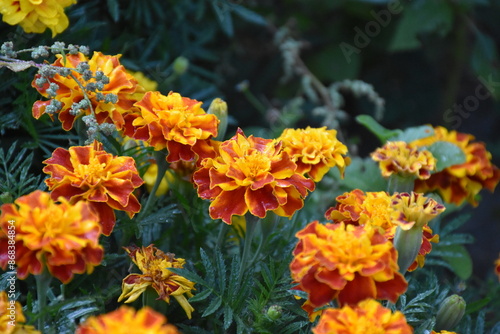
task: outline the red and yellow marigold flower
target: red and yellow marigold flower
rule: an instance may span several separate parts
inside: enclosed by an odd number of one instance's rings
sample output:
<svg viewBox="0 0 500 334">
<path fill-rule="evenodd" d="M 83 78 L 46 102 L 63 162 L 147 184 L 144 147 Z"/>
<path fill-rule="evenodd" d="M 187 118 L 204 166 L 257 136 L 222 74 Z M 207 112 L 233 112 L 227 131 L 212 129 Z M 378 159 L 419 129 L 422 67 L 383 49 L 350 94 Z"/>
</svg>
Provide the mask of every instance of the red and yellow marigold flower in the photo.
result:
<svg viewBox="0 0 500 334">
<path fill-rule="evenodd" d="M 319 182 L 331 167 L 337 167 L 342 176 L 346 166 L 350 164 L 350 159 L 344 156 L 347 154 L 347 147 L 337 139 L 337 131 L 332 129 L 328 131 L 326 127 L 318 128 L 307 127 L 306 129 L 285 129 L 281 135 L 277 140 L 282 141 L 283 145 L 283 150 L 288 153 L 297 166 L 296 172 L 310 176 L 315 182 Z"/>
<path fill-rule="evenodd" d="M 17 301 L 9 300 L 7 293 L 8 292 L 2 291 L 0 293 L 0 333 L 5 334 L 41 334 L 41 332 L 37 331 L 33 326 L 25 325 L 26 319 L 23 313 L 21 304 Z"/>
<path fill-rule="evenodd" d="M 329 308 L 324 311 L 316 327 L 311 330 L 315 334 L 356 334 L 360 333 L 367 334 L 413 334 L 413 328 L 407 324 L 405 316 L 399 311 L 393 312 L 389 309 L 384 307 L 379 303 L 372 299 L 367 299 L 354 306 L 347 305 L 339 309 Z"/>
<path fill-rule="evenodd" d="M 399 296 L 407 290 L 407 283 L 402 275 L 398 272 L 397 253 L 391 242 L 386 239 L 378 230 L 369 225 L 361 226 L 355 226 L 351 224 L 337 223 L 333 224 L 329 223 L 324 225 L 315 220 L 295 235 L 299 240 L 293 252 L 294 258 L 290 264 L 290 268 L 293 281 L 297 283 L 296 289 L 308 292 L 308 312 L 315 308 L 326 305 L 336 298 L 340 305 L 351 305 L 368 298 L 382 299 L 396 302 Z"/>
<path fill-rule="evenodd" d="M 500 255 L 499 257 L 496 261 L 495 259 L 495 266 L 494 271 L 497 276 L 500 282 Z"/>
<path fill-rule="evenodd" d="M 17 267 L 17 276 L 21 279 L 25 279 L 29 274 L 38 275 L 42 273 L 45 264 L 51 274 L 65 284 L 71 281 L 75 273 L 91 273 L 94 267 L 100 264 L 103 256 L 103 249 L 98 242 L 101 230 L 97 216 L 86 202 L 70 203 L 65 198 L 59 198 L 56 204 L 47 193 L 38 190 L 30 194 L 16 199 L 14 204 L 5 204 L 1 206 L 0 227 L 0 265 L 5 271 L 9 258 L 9 238 L 12 234 L 10 226 L 15 226 L 15 260 Z"/>
<path fill-rule="evenodd" d="M 116 310 L 102 315 L 89 317 L 84 323 L 80 324 L 76 330 L 75 334 L 152 334 L 178 334 L 180 333 L 174 325 L 167 323 L 167 317 L 147 306 L 137 311 L 130 307 L 126 306 L 122 306 Z"/>
<path fill-rule="evenodd" d="M 77 2 L 76 0 L 16 0 L 0 0 L 0 11 L 3 21 L 11 25 L 20 25 L 26 33 L 43 33 L 48 27 L 52 32 L 52 38 L 63 31 L 69 26 L 69 21 L 64 11 L 65 8 Z"/>
<path fill-rule="evenodd" d="M 438 192 L 445 202 L 460 205 L 466 200 L 473 205 L 477 205 L 476 195 L 484 188 L 493 192 L 500 180 L 500 172 L 499 168 L 491 163 L 492 156 L 486 149 L 484 143 L 478 142 L 474 142 L 474 136 L 467 134 L 454 131 L 449 131 L 443 127 L 434 127 L 434 135 L 411 142 L 411 145 L 419 147 L 428 146 L 438 141 L 443 141 L 452 143 L 459 147 L 465 155 L 466 161 L 461 164 L 451 166 L 437 173 L 434 173 L 428 180 L 416 180 L 415 185 L 415 191 L 425 193 L 434 191 Z"/>
<path fill-rule="evenodd" d="M 49 97 L 48 91 L 50 82 L 58 85 L 55 99 L 62 103 L 62 108 L 57 114 L 64 130 L 68 131 L 72 128 L 77 116 L 72 108 L 74 103 L 78 103 L 84 99 L 85 94 L 89 97 L 98 124 L 113 123 L 119 131 L 124 128 L 125 122 L 124 115 L 136 115 L 138 109 L 132 106 L 138 101 L 134 97 L 134 93 L 144 92 L 144 90 L 119 62 L 121 55 L 113 56 L 105 55 L 100 52 L 95 52 L 90 60 L 82 53 L 76 54 L 58 55 L 56 60 L 52 65 L 56 67 L 65 67 L 72 70 L 71 73 L 74 77 L 57 74 L 41 87 L 37 86 L 36 82 L 40 75 L 36 75 L 31 85 L 44 97 Z M 93 77 L 86 81 L 83 75 L 75 70 L 82 62 L 88 62 L 89 70 L 94 74 L 100 70 L 110 81 L 99 91 L 88 89 L 83 90 L 79 83 L 87 88 L 89 84 L 95 84 L 97 80 Z M 38 100 L 33 104 L 33 116 L 37 119 L 44 114 L 50 102 Z M 117 98 L 116 103 L 107 102 L 97 97 L 99 93 L 106 95 L 115 94 Z M 83 113 L 90 116 L 91 112 L 88 108 Z"/>
<path fill-rule="evenodd" d="M 436 160 L 433 156 L 432 153 L 424 149 L 419 149 L 402 141 L 398 141 L 394 142 L 388 142 L 381 148 L 379 148 L 371 154 L 372 159 L 378 162 L 383 177 L 388 177 L 394 174 L 398 174 L 404 177 L 414 177 L 418 179 L 427 179 L 431 176 L 431 172 L 435 170 L 436 166 Z"/>
<path fill-rule="evenodd" d="M 59 197 L 63 197 L 73 203 L 83 200 L 88 201 L 99 216 L 104 235 L 109 236 L 113 229 L 116 221 L 114 210 L 125 211 L 131 217 L 140 210 L 141 206 L 133 192 L 137 188 L 142 185 L 143 181 L 139 176 L 133 157 L 114 156 L 102 150 L 102 144 L 95 141 L 92 145 L 82 146 L 73 146 L 68 149 L 58 148 L 54 151 L 52 157 L 42 162 L 48 165 L 42 170 L 50 176 L 45 182 L 51 191 L 51 195 L 54 200 Z"/>
<path fill-rule="evenodd" d="M 262 218 L 266 216 L 267 211 L 272 211 L 281 216 L 290 217 L 303 206 L 303 200 L 306 196 L 308 191 L 314 190 L 315 186 L 314 182 L 296 171 L 297 167 L 288 154 L 282 150 L 281 142 L 252 136 L 246 137 L 240 128 L 236 135 L 219 145 L 217 157 L 205 159 L 202 163 L 201 168 L 194 173 L 193 178 L 198 190 L 198 194 L 201 198 L 212 200 L 210 207 L 210 216 L 214 219 L 222 219 L 225 223 L 230 224 L 232 215 L 244 215 L 248 212 L 255 216 Z"/>
<path fill-rule="evenodd" d="M 156 150 L 167 148 L 169 153 L 167 157 L 167 162 L 173 162 L 181 160 L 192 161 L 206 157 L 213 156 L 214 151 L 210 139 L 217 136 L 218 119 L 215 115 L 207 114 L 201 107 L 201 102 L 182 96 L 177 93 L 171 92 L 166 96 L 158 92 L 147 92 L 141 100 L 134 105 L 139 108 L 139 115 L 130 117 L 134 121 L 126 123 L 125 134 L 136 139 L 145 141 Z"/>
<path fill-rule="evenodd" d="M 190 320 L 194 309 L 189 303 L 186 297 L 192 297 L 195 283 L 179 275 L 173 273 L 167 268 L 184 268 L 185 260 L 181 258 L 175 258 L 175 255 L 171 253 L 165 253 L 152 245 L 140 248 L 133 246 L 124 248 L 138 268 L 141 270 L 142 274 L 130 274 L 122 281 L 122 293 L 117 301 L 132 302 L 138 298 L 148 287 L 152 287 L 159 295 L 158 299 L 170 303 L 170 296 L 174 297 L 179 303 L 186 313 Z"/>
<path fill-rule="evenodd" d="M 422 228 L 429 223 L 428 222 L 436 217 L 445 210 L 445 207 L 431 198 L 423 196 L 421 193 L 412 192 L 410 193 L 397 193 L 392 196 L 392 207 L 399 212 L 398 219 L 400 226 L 404 226 L 405 230 L 412 228 L 414 225 Z"/>
</svg>

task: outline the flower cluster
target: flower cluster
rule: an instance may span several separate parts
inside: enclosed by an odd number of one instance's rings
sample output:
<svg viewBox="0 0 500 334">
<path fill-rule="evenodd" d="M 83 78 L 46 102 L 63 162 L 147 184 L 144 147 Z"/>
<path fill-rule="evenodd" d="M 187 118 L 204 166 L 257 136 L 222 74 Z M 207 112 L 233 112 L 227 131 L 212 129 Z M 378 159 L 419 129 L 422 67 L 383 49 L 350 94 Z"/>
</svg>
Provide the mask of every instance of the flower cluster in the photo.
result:
<svg viewBox="0 0 500 334">
<path fill-rule="evenodd" d="M 140 248 L 133 246 L 124 248 L 127 252 L 135 265 L 141 270 L 142 274 L 130 274 L 122 281 L 122 293 L 117 301 L 125 300 L 125 303 L 134 302 L 148 287 L 152 287 L 159 295 L 158 299 L 170 303 L 170 296 L 174 297 L 179 303 L 186 313 L 190 320 L 194 309 L 188 302 L 186 297 L 193 297 L 191 290 L 194 290 L 194 283 L 179 275 L 173 273 L 167 268 L 184 268 L 185 260 L 181 258 L 175 258 L 175 254 L 165 253 L 152 245 Z"/>
<path fill-rule="evenodd" d="M 266 216 L 267 211 L 272 211 L 281 216 L 290 217 L 297 210 L 303 207 L 303 199 L 307 194 L 307 190 L 312 191 L 315 187 L 314 182 L 296 171 L 297 166 L 283 149 L 280 142 L 252 136 L 248 137 L 239 129 L 236 135 L 230 139 L 220 144 L 216 157 L 203 160 L 200 168 L 194 173 L 193 178 L 198 190 L 198 194 L 201 198 L 212 200 L 210 207 L 210 216 L 214 219 L 222 219 L 225 223 L 230 224 L 232 215 L 243 215 L 249 211 L 253 215 L 262 218 Z"/>
<path fill-rule="evenodd" d="M 449 131 L 443 127 L 434 127 L 434 135 L 413 141 L 411 145 L 418 147 L 425 147 L 439 141 L 449 142 L 459 147 L 465 155 L 466 161 L 461 164 L 451 166 L 439 172 L 432 174 L 431 177 L 425 180 L 416 180 L 415 185 L 415 191 L 425 193 L 434 191 L 438 192 L 445 202 L 452 203 L 459 205 L 466 200 L 473 205 L 477 205 L 476 195 L 484 188 L 493 191 L 500 181 L 500 169 L 491 163 L 491 155 L 486 149 L 484 143 L 478 142 L 474 142 L 474 136 L 454 131 Z"/>
<path fill-rule="evenodd" d="M 299 240 L 293 252 L 294 258 L 290 265 L 291 274 L 294 281 L 298 283 L 296 288 L 308 293 L 308 299 L 305 309 L 312 315 L 314 308 L 324 306 L 336 298 L 340 305 L 353 305 L 367 298 L 383 299 L 395 302 L 401 294 L 406 291 L 407 283 L 402 274 L 398 273 L 397 253 L 392 243 L 383 236 L 378 230 L 370 225 L 360 226 L 355 226 L 351 224 L 337 223 L 324 225 L 315 220 L 295 235 Z"/>
<path fill-rule="evenodd" d="M 140 210 L 141 206 L 134 194 L 134 190 L 143 184 L 143 180 L 139 176 L 134 159 L 130 157 L 119 157 L 111 155 L 102 149 L 102 144 L 96 142 L 86 146 L 73 146 L 68 149 L 58 148 L 54 151 L 52 157 L 44 161 L 47 166 L 42 170 L 50 176 L 45 182 L 51 191 L 51 195 L 54 200 L 62 197 L 73 203 L 83 200 L 89 202 L 91 206 L 99 216 L 104 235 L 110 235 L 114 227 L 116 219 L 114 210 L 126 211 L 131 218 Z"/>
<path fill-rule="evenodd" d="M 5 334 L 40 334 L 40 331 L 35 330 L 33 326 L 25 325 L 26 319 L 23 313 L 21 305 L 18 301 L 13 302 L 9 300 L 8 295 L 5 291 L 0 291 L 0 333 Z"/>
<path fill-rule="evenodd" d="M 126 306 L 122 306 L 116 310 L 109 313 L 97 316 L 91 316 L 82 324 L 77 327 L 76 334 L 104 334 L 108 333 L 119 334 L 138 334 L 142 333 L 153 334 L 180 334 L 175 326 L 167 323 L 167 319 L 161 314 L 148 307 L 145 307 L 137 311 L 132 308 Z"/>
<path fill-rule="evenodd" d="M 367 299 L 354 306 L 347 305 L 339 309 L 328 308 L 323 313 L 317 325 L 312 331 L 315 334 L 356 334 L 360 333 L 373 334 L 377 333 L 392 334 L 413 334 L 413 329 L 407 323 L 404 315 L 399 311 L 392 313 L 390 309 L 384 307 L 379 303 L 372 299 Z"/>
<path fill-rule="evenodd" d="M 101 233 L 101 229 L 98 223 L 98 218 L 87 203 L 83 202 L 71 204 L 64 198 L 58 198 L 59 203 L 55 203 L 47 193 L 38 190 L 30 194 L 19 198 L 12 204 L 5 204 L 1 206 L 0 227 L 0 250 L 1 248 L 0 266 L 5 270 L 7 263 L 8 228 L 10 220 L 15 222 L 15 238 L 17 274 L 19 278 L 24 279 L 30 274 L 40 275 L 46 266 L 50 273 L 64 283 L 71 281 L 75 273 L 92 273 L 94 266 L 100 265 L 103 255 L 103 248 L 99 245 L 98 240 Z"/>
<path fill-rule="evenodd" d="M 277 140 L 281 141 L 283 145 L 283 150 L 288 153 L 291 158 L 297 165 L 296 173 L 306 174 L 312 178 L 315 182 L 319 182 L 331 167 L 338 167 L 342 176 L 346 166 L 349 165 L 350 160 L 345 156 L 347 152 L 347 148 L 344 144 L 337 140 L 337 131 L 332 129 L 327 131 L 326 127 L 318 128 L 314 128 L 308 127 L 305 129 L 285 129 L 281 135 Z"/>
<path fill-rule="evenodd" d="M 6 0 L 0 0 L 0 11 L 3 21 L 11 25 L 20 25 L 26 33 L 43 33 L 48 27 L 52 32 L 52 38 L 63 31 L 69 26 L 69 21 L 63 9 L 76 3 L 76 0 L 26 0 L 22 1 Z"/>
</svg>

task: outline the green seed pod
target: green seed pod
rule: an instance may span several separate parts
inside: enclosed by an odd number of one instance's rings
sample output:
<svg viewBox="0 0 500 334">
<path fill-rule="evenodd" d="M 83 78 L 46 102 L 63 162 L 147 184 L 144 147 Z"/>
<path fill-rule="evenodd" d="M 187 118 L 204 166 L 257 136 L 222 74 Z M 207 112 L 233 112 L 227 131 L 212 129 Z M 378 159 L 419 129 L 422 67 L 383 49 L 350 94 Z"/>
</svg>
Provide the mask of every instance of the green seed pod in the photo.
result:
<svg viewBox="0 0 500 334">
<path fill-rule="evenodd" d="M 270 319 L 274 321 L 280 318 L 282 314 L 283 311 L 281 306 L 277 305 L 273 305 L 268 308 L 267 315 Z"/>
<path fill-rule="evenodd" d="M 463 316 L 465 312 L 466 304 L 465 300 L 460 296 L 455 294 L 446 298 L 440 305 L 436 318 L 435 330 L 451 330 L 459 323 Z"/>
</svg>

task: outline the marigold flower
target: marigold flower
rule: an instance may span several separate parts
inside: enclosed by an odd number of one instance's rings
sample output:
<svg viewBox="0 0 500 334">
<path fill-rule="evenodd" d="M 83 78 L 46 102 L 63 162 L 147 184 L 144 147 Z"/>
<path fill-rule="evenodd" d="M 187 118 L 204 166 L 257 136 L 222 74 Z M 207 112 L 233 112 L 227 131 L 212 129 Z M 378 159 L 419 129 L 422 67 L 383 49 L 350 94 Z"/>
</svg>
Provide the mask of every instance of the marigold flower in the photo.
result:
<svg viewBox="0 0 500 334">
<path fill-rule="evenodd" d="M 133 97 L 135 93 L 144 91 L 135 78 L 125 70 L 118 60 L 122 55 L 113 56 L 105 55 L 100 52 L 95 52 L 90 60 L 82 53 L 65 55 L 67 56 L 58 55 L 56 60 L 51 66 L 64 67 L 72 70 L 71 73 L 74 77 L 57 74 L 41 87 L 37 86 L 36 82 L 40 75 L 36 75 L 31 85 L 44 97 L 49 97 L 48 91 L 50 83 L 54 83 L 58 85 L 55 99 L 62 103 L 62 108 L 57 114 L 64 130 L 68 131 L 72 128 L 78 113 L 90 115 L 92 111 L 88 108 L 82 111 L 73 110 L 73 104 L 78 103 L 84 99 L 85 94 L 89 97 L 98 124 L 113 123 L 119 131 L 124 128 L 125 122 L 124 115 L 134 115 L 139 111 L 133 106 L 137 99 Z M 37 119 L 44 114 L 50 102 L 38 100 L 33 104 L 33 116 Z M 109 80 L 100 91 L 88 88 L 88 84 L 95 85 L 97 81 L 95 77 L 97 71 L 101 71 Z M 82 62 L 88 62 L 88 66 L 94 77 L 86 80 L 83 75 L 75 70 Z M 117 98 L 115 103 L 107 102 L 99 98 L 98 93 L 105 95 L 115 94 Z M 87 88 L 83 91 L 74 78 Z M 54 116 L 49 114 L 51 118 Z"/>
<path fill-rule="evenodd" d="M 130 218 L 140 211 L 141 205 L 132 192 L 144 183 L 139 175 L 132 157 L 114 156 L 102 150 L 102 144 L 95 141 L 92 145 L 70 147 L 69 150 L 58 148 L 54 151 L 52 157 L 42 162 L 48 165 L 42 170 L 51 176 L 45 182 L 51 191 L 52 198 L 56 199 L 61 196 L 74 203 L 83 200 L 88 201 L 93 209 L 98 213 L 103 230 L 104 235 L 109 236 L 113 229 L 116 221 L 114 210 L 126 211 Z"/>
<path fill-rule="evenodd" d="M 237 130 L 237 135 L 219 145 L 217 157 L 203 160 L 201 168 L 194 173 L 193 178 L 198 190 L 198 194 L 201 198 L 213 200 L 210 206 L 210 216 L 214 219 L 221 218 L 225 223 L 230 224 L 232 215 L 245 215 L 249 210 L 252 215 L 262 218 L 266 216 L 267 211 L 272 211 L 281 216 L 291 217 L 296 210 L 303 207 L 303 199 L 307 194 L 307 190 L 312 191 L 316 187 L 313 181 L 296 172 L 296 165 L 282 148 L 281 143 L 275 141 L 252 136 L 246 137 L 241 129 Z"/>
<path fill-rule="evenodd" d="M 500 256 L 495 262 L 495 270 L 494 268 L 495 273 L 498 277 L 498 278 L 500 282 Z"/>
<path fill-rule="evenodd" d="M 431 176 L 431 172 L 435 170 L 436 166 L 436 160 L 433 156 L 432 153 L 424 149 L 418 149 L 402 141 L 398 141 L 394 142 L 388 142 L 381 148 L 379 148 L 371 154 L 372 159 L 378 162 L 383 177 L 389 177 L 394 173 L 399 174 L 402 176 L 412 176 L 419 179 L 427 179 Z"/>
<path fill-rule="evenodd" d="M 339 305 L 355 304 L 364 299 L 369 298 L 383 299 L 395 302 L 401 294 L 407 290 L 407 283 L 402 275 L 398 272 L 397 253 L 391 242 L 386 239 L 378 230 L 369 225 L 363 226 L 346 225 L 342 223 L 321 225 L 318 221 L 314 221 L 296 234 L 299 241 L 293 252 L 294 258 L 290 265 L 291 274 L 294 281 L 298 283 L 296 288 L 309 293 L 308 300 L 311 307 L 316 308 L 327 304 L 334 299 L 338 299 Z"/>
<path fill-rule="evenodd" d="M 143 179 L 147 190 L 150 194 L 152 190 L 158 176 L 158 163 L 154 162 L 150 162 L 149 166 L 143 176 Z M 158 196 L 166 194 L 175 180 L 175 176 L 171 170 L 167 170 L 161 181 L 160 185 L 156 191 L 155 196 Z"/>
<path fill-rule="evenodd" d="M 138 268 L 141 270 L 142 274 L 130 274 L 122 281 L 122 293 L 118 300 L 119 302 L 125 299 L 125 303 L 134 302 L 149 286 L 153 287 L 159 296 L 158 300 L 163 300 L 170 304 L 170 296 L 173 296 L 179 303 L 186 313 L 189 319 L 191 319 L 191 314 L 194 309 L 189 303 L 186 297 L 192 297 L 195 283 L 179 275 L 173 273 L 167 268 L 184 268 L 185 260 L 181 258 L 175 258 L 175 255 L 171 253 L 165 253 L 152 245 L 140 248 L 133 246 L 124 248 Z"/>
<path fill-rule="evenodd" d="M 372 299 L 367 299 L 352 307 L 347 305 L 339 309 L 328 308 L 323 313 L 316 327 L 311 330 L 315 334 L 356 334 L 360 333 L 371 334 L 381 333 L 388 334 L 413 334 L 413 328 L 407 324 L 405 316 L 399 311 L 392 313 L 390 309 L 384 307 L 379 303 Z"/>
<path fill-rule="evenodd" d="M 217 136 L 218 121 L 216 116 L 205 112 L 201 107 L 201 102 L 184 97 L 177 93 L 171 92 L 166 96 L 158 92 L 147 92 L 141 100 L 135 104 L 140 110 L 139 116 L 132 116 L 134 121 L 126 123 L 125 134 L 136 139 L 145 141 L 156 150 L 167 148 L 169 153 L 167 157 L 167 162 L 174 162 L 179 160 L 194 161 L 198 157 L 202 158 L 212 156 L 214 151 L 211 145 L 210 138 Z"/>
<path fill-rule="evenodd" d="M 445 207 L 434 200 L 434 199 L 423 196 L 421 193 L 412 192 L 410 193 L 398 193 L 393 195 L 392 200 L 393 198 L 392 206 L 400 212 L 399 219 L 401 226 L 405 226 L 403 229 L 407 230 L 414 226 L 423 227 L 431 220 L 436 217 L 445 210 Z"/>
<path fill-rule="evenodd" d="M 465 153 L 466 161 L 462 164 L 454 165 L 434 174 L 428 180 L 415 180 L 415 191 L 425 193 L 434 191 L 438 192 L 445 202 L 460 205 L 466 200 L 475 207 L 478 203 L 475 197 L 484 187 L 492 192 L 500 181 L 500 169 L 491 163 L 491 153 L 486 150 L 484 143 L 478 142 L 473 142 L 474 136 L 467 134 L 454 131 L 449 131 L 443 127 L 434 127 L 434 135 L 414 141 L 411 144 L 418 147 L 428 146 L 438 141 L 443 141 L 452 143 L 458 146 Z"/>
<path fill-rule="evenodd" d="M 178 334 L 180 333 L 174 325 L 167 323 L 167 317 L 147 306 L 137 311 L 130 307 L 126 306 L 122 306 L 116 310 L 102 315 L 89 317 L 83 324 L 80 324 L 76 330 L 76 334 L 140 334 L 144 333 L 151 334 Z"/>
<path fill-rule="evenodd" d="M 342 176 L 346 166 L 350 164 L 350 159 L 344 156 L 347 154 L 347 148 L 344 144 L 337 140 L 337 130 L 327 130 L 326 126 L 321 128 L 312 128 L 308 126 L 306 129 L 285 129 L 278 139 L 283 142 L 283 150 L 286 151 L 297 165 L 297 172 L 303 174 L 308 174 L 315 182 L 319 182 L 331 167 L 337 167 Z"/>
<path fill-rule="evenodd" d="M 87 203 L 83 202 L 71 204 L 63 198 L 58 198 L 59 204 L 55 203 L 47 193 L 38 190 L 30 194 L 16 199 L 15 204 L 4 204 L 1 208 L 0 225 L 0 265 L 5 271 L 9 258 L 8 253 L 12 232 L 11 226 L 15 226 L 15 253 L 17 269 L 17 276 L 21 279 L 25 279 L 30 273 L 36 275 L 41 274 L 45 264 L 52 275 L 64 283 L 71 281 L 75 273 L 92 273 L 94 266 L 100 265 L 103 255 L 103 249 L 98 242 L 101 231 L 98 218 Z"/>
<path fill-rule="evenodd" d="M 42 334 L 38 331 L 32 326 L 22 324 L 27 321 L 24 315 L 21 304 L 17 301 L 9 300 L 7 293 L 8 292 L 2 291 L 0 293 L 0 333 L 7 334 Z"/>
<path fill-rule="evenodd" d="M 52 32 L 52 38 L 63 31 L 69 26 L 69 21 L 64 11 L 65 8 L 77 2 L 76 0 L 23 0 L 19 1 L 9 0 L 0 0 L 0 12 L 3 16 L 2 20 L 10 25 L 20 25 L 26 33 L 43 33 L 48 27 Z"/>
</svg>

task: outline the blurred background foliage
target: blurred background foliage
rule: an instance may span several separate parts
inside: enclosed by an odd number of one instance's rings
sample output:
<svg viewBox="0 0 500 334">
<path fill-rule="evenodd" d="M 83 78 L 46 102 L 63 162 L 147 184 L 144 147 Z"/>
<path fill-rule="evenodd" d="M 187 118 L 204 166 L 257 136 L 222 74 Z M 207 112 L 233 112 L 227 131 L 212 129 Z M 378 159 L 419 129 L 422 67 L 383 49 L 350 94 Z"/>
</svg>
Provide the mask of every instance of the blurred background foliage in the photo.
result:
<svg viewBox="0 0 500 334">
<path fill-rule="evenodd" d="M 370 114 L 389 129 L 430 124 L 474 134 L 478 140 L 485 142 L 495 164 L 500 166 L 500 70 L 499 66 L 500 30 L 500 0 L 341 0 L 331 1 L 277 0 L 181 0 L 144 1 L 136 0 L 81 1 L 67 10 L 71 26 L 55 39 L 89 47 L 93 51 L 100 51 L 107 55 L 122 54 L 121 62 L 128 70 L 140 72 L 158 83 L 158 90 L 165 94 L 172 90 L 204 102 L 205 108 L 216 97 L 227 100 L 231 123 L 226 137 L 231 137 L 237 127 L 242 127 L 246 133 L 270 137 L 278 136 L 283 128 L 327 125 L 337 127 L 342 140 L 349 146 L 351 155 L 365 157 L 381 144 L 375 137 L 354 119 L 357 115 Z M 41 174 L 41 162 L 57 145 L 66 146 L 75 140 L 74 134 L 62 131 L 59 124 L 43 120 L 35 121 L 31 115 L 32 103 L 41 97 L 29 86 L 35 70 L 14 73 L 2 67 L 0 86 L 0 146 L 6 152 L 17 140 L 17 147 L 32 150 L 32 173 Z M 483 200 L 460 230 L 474 235 L 476 242 L 468 247 L 473 257 L 475 276 L 490 277 L 494 260 L 500 252 L 500 208 L 494 195 L 483 192 Z M 51 45 L 54 41 L 48 31 L 41 35 L 27 34 L 20 28 L 1 23 L 0 40 L 13 40 L 16 50 L 39 45 Z M 156 204 L 164 209 L 157 214 L 170 217 L 164 223 L 176 226 L 179 217 L 188 215 L 201 216 L 207 204 L 179 193 L 174 195 L 188 211 L 172 207 L 168 201 Z M 151 238 L 140 226 L 136 232 L 137 237 L 149 242 Z M 177 241 L 178 236 L 163 240 L 165 247 Z M 199 240 L 188 246 L 197 250 L 203 242 Z M 120 277 L 125 273 L 115 273 L 113 268 L 107 275 Z M 362 172 L 366 168 L 359 160 L 356 165 Z M 190 229 L 178 227 L 181 235 Z M 76 282 L 67 289 L 78 288 Z M 210 229 L 210 225 L 195 228 Z"/>
</svg>

